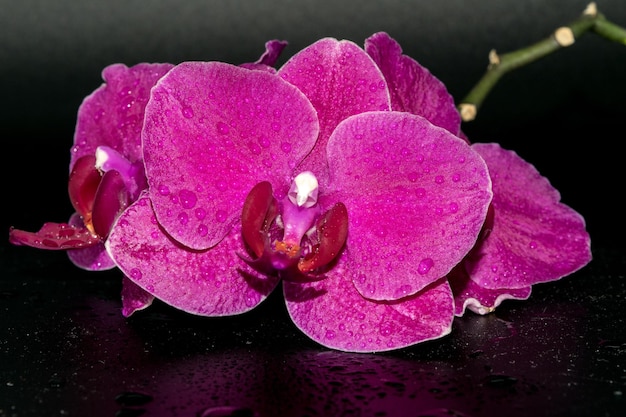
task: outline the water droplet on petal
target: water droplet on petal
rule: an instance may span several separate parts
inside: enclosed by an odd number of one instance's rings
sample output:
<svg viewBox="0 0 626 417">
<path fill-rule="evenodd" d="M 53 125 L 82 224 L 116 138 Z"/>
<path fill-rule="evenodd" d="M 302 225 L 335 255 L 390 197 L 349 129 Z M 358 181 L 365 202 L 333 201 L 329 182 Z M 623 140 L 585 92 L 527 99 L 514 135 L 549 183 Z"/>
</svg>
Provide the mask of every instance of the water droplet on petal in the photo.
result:
<svg viewBox="0 0 626 417">
<path fill-rule="evenodd" d="M 227 181 L 222 180 L 218 180 L 215 185 L 218 190 L 220 191 L 224 191 L 226 190 L 228 186 L 226 182 Z"/>
<path fill-rule="evenodd" d="M 203 220 L 206 216 L 206 210 L 205 210 L 202 208 L 197 208 L 194 212 L 197 219 L 199 220 Z"/>
<path fill-rule="evenodd" d="M 158 191 L 162 196 L 166 196 L 170 194 L 170 192 L 169 188 L 165 185 L 161 185 L 159 186 L 158 187 Z"/>
<path fill-rule="evenodd" d="M 265 136 L 261 136 L 258 140 L 260 144 L 263 148 L 268 148 L 271 144 L 270 140 Z"/>
<path fill-rule="evenodd" d="M 177 217 L 181 225 L 185 225 L 188 224 L 189 218 L 188 214 L 185 212 L 180 212 Z"/>
<path fill-rule="evenodd" d="M 140 280 L 142 277 L 142 273 L 139 269 L 135 268 L 132 268 L 130 272 L 130 278 L 137 280 Z"/>
<path fill-rule="evenodd" d="M 537 246 L 537 242 L 533 241 L 532 240 L 529 244 L 529 247 L 532 249 L 536 249 L 538 245 Z"/>
<path fill-rule="evenodd" d="M 434 264 L 433 260 L 430 258 L 425 258 L 420 261 L 420 262 L 418 266 L 418 273 L 422 275 L 428 273 Z"/>
<path fill-rule="evenodd" d="M 220 134 L 228 134 L 230 129 L 228 125 L 226 123 L 222 122 L 218 122 L 217 125 L 217 129 Z"/>
<path fill-rule="evenodd" d="M 460 181 L 460 174 L 456 173 L 457 174 L 453 174 L 452 179 L 453 182 L 457 182 Z"/>
<path fill-rule="evenodd" d="M 208 228 L 206 225 L 202 224 L 198 226 L 197 231 L 198 235 L 202 237 L 205 237 L 208 233 Z"/>
<path fill-rule="evenodd" d="M 401 298 L 406 296 L 412 293 L 412 286 L 407 284 L 402 286 L 397 289 L 394 295 L 395 298 Z"/>
<path fill-rule="evenodd" d="M 335 338 L 336 335 L 334 331 L 332 330 L 327 330 L 326 333 L 325 337 L 328 339 L 331 339 Z"/>
<path fill-rule="evenodd" d="M 226 221 L 227 215 L 226 211 L 219 209 L 221 210 L 217 210 L 215 215 L 216 221 L 220 223 L 224 223 Z"/>
<path fill-rule="evenodd" d="M 184 189 L 179 192 L 179 194 L 180 202 L 182 207 L 186 209 L 190 209 L 194 207 L 196 205 L 197 201 L 197 197 L 195 193 L 189 190 Z"/>
<path fill-rule="evenodd" d="M 246 294 L 245 301 L 246 306 L 251 307 L 255 306 L 259 302 L 260 298 L 259 293 L 251 289 L 249 289 Z"/>
<path fill-rule="evenodd" d="M 379 333 L 383 336 L 390 336 L 392 332 L 391 325 L 388 323 L 382 323 L 379 328 Z"/>
<path fill-rule="evenodd" d="M 288 153 L 291 151 L 292 147 L 290 143 L 288 142 L 283 142 L 281 145 L 281 149 L 284 153 Z"/>
<path fill-rule="evenodd" d="M 451 213 L 455 213 L 458 212 L 459 207 L 457 203 L 453 202 L 449 204 L 449 210 Z"/>
<path fill-rule="evenodd" d="M 437 175 L 435 178 L 435 182 L 438 184 L 442 184 L 444 181 L 444 177 L 441 175 Z"/>
<path fill-rule="evenodd" d="M 188 119 L 193 118 L 194 114 L 193 109 L 190 107 L 185 107 L 182 109 L 182 113 L 184 117 Z"/>
<path fill-rule="evenodd" d="M 416 172 L 411 172 L 407 174 L 407 176 L 410 182 L 415 182 L 418 180 L 419 176 L 420 175 Z"/>
</svg>

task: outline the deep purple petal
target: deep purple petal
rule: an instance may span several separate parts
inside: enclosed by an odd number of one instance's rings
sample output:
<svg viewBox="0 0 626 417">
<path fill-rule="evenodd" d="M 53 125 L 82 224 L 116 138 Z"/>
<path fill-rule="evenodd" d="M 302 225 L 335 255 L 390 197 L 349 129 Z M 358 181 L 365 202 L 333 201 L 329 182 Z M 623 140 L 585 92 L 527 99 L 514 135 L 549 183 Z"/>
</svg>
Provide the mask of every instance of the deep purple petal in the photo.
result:
<svg viewBox="0 0 626 417">
<path fill-rule="evenodd" d="M 118 151 L 132 162 L 141 159 L 141 140 L 140 135 L 143 123 L 144 109 L 150 95 L 150 91 L 159 78 L 172 68 L 173 64 L 161 63 L 153 64 L 143 63 L 130 67 L 121 64 L 114 64 L 107 67 L 101 72 L 105 83 L 85 98 L 79 108 L 70 165 L 70 171 L 76 160 L 85 155 L 93 156 L 97 147 L 103 145 L 108 146 Z"/>
<path fill-rule="evenodd" d="M 350 271 L 341 260 L 325 280 L 304 284 L 283 282 L 287 308 L 293 321 L 308 337 L 328 348 L 352 352 L 378 352 L 402 348 L 446 335 L 450 332 L 453 319 L 453 298 L 448 282 L 444 279 L 432 285 L 415 295 L 394 302 L 372 301 L 361 296 L 354 286 L 350 278 Z"/>
<path fill-rule="evenodd" d="M 288 43 L 286 41 L 276 40 L 271 40 L 265 43 L 266 50 L 262 56 L 258 60 L 253 63 L 245 63 L 240 65 L 243 67 L 249 69 L 260 70 L 275 74 L 276 70 L 274 67 L 280 55 Z"/>
<path fill-rule="evenodd" d="M 309 170 L 315 173 L 322 188 L 326 184 L 327 172 L 324 148 L 331 133 L 340 122 L 349 116 L 371 110 L 390 110 L 390 100 L 387 85 L 382 74 L 373 61 L 362 49 L 352 42 L 345 40 L 339 41 L 333 38 L 323 38 L 293 56 L 279 71 L 279 76 L 297 86 L 309 99 L 317 111 L 320 122 L 320 136 L 315 148 L 300 167 L 300 171 Z"/>
<path fill-rule="evenodd" d="M 239 220 L 244 200 L 254 185 L 263 180 L 271 182 L 277 194 L 287 192 L 291 173 L 294 167 L 313 147 L 318 133 L 318 124 L 315 111 L 304 95 L 296 88 L 278 77 L 262 71 L 254 71 L 218 62 L 187 62 L 179 65 L 162 78 L 153 91 L 152 98 L 146 108 L 146 118 L 143 138 L 145 165 L 155 211 L 161 225 L 179 242 L 194 249 L 205 249 L 218 243 Z"/>
<path fill-rule="evenodd" d="M 245 252 L 240 226 L 234 226 L 231 234 L 227 236 L 214 248 L 204 251 L 193 251 L 179 245 L 165 234 L 158 224 L 148 198 L 144 196 L 123 212 L 112 230 L 106 243 L 107 250 L 123 273 L 134 283 L 157 298 L 176 308 L 193 314 L 209 316 L 219 316 L 239 314 L 248 311 L 264 300 L 277 284 L 278 279 L 261 275 L 250 268 L 237 254 Z"/>
<path fill-rule="evenodd" d="M 493 183 L 493 224 L 487 238 L 472 251 L 467 261 L 467 269 L 472 280 L 482 287 L 494 289 L 503 288 L 523 288 L 537 283 L 555 280 L 570 274 L 586 265 L 591 259 L 590 238 L 585 228 L 585 221 L 581 215 L 560 201 L 560 194 L 533 166 L 522 159 L 515 152 L 502 149 L 497 143 L 485 144 L 475 144 L 471 146 L 486 160 Z"/>
<path fill-rule="evenodd" d="M 461 317 L 467 308 L 477 314 L 484 315 L 492 312 L 500 305 L 502 301 L 509 299 L 522 300 L 528 299 L 531 293 L 531 286 L 514 289 L 501 288 L 499 289 L 485 289 L 469 278 L 462 262 L 448 274 L 448 279 L 454 295 L 455 305 L 455 315 Z"/>
<path fill-rule="evenodd" d="M 83 218 L 85 223 L 91 224 L 93 206 L 97 190 L 102 178 L 101 174 L 95 166 L 96 159 L 94 154 L 83 156 L 75 161 L 69 176 L 68 187 L 68 192 L 71 204 L 74 208 Z"/>
<path fill-rule="evenodd" d="M 432 123 L 446 129 L 455 135 L 459 135 L 461 123 L 460 115 L 455 105 L 454 100 L 443 83 L 412 58 L 402 54 L 402 50 L 399 44 L 386 33 L 380 32 L 368 38 L 365 42 L 365 50 L 373 59 L 382 71 L 389 86 L 391 97 L 392 109 L 398 111 L 405 111 L 425 117 Z"/>
<path fill-rule="evenodd" d="M 107 236 L 113 223 L 117 217 L 130 203 L 130 197 L 123 178 L 121 174 L 117 171 L 108 171 L 103 176 L 96 193 L 93 206 L 93 215 L 92 219 L 95 232 L 100 236 L 105 237 Z"/>
<path fill-rule="evenodd" d="M 121 297 L 123 306 L 122 309 L 122 313 L 124 317 L 128 317 L 138 310 L 142 310 L 150 306 L 154 300 L 154 296 L 143 289 L 126 277 L 124 276 Z"/>
<path fill-rule="evenodd" d="M 480 156 L 462 140 L 443 129 L 435 126 L 422 117 L 402 112 L 372 112 L 351 117 L 339 125 L 327 144 L 332 188 L 337 190 L 337 199 L 347 205 L 349 222 L 347 246 L 350 250 L 350 268 L 355 286 L 367 298 L 391 300 L 414 294 L 447 274 L 467 253 L 474 245 L 485 218 L 491 198 L 491 184 L 485 163 Z"/>
</svg>

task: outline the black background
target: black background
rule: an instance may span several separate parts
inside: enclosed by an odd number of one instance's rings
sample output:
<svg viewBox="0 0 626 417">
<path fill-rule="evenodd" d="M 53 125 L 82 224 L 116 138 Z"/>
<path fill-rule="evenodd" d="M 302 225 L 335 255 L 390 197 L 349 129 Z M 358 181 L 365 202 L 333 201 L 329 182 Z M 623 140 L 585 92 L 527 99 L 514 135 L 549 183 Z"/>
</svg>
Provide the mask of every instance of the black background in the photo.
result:
<svg viewBox="0 0 626 417">
<path fill-rule="evenodd" d="M 307 45 L 324 36 L 353 40 L 360 45 L 371 34 L 382 29 L 400 42 L 406 54 L 411 55 L 445 83 L 456 101 L 460 101 L 486 70 L 488 51 L 508 52 L 543 39 L 557 27 L 576 18 L 587 5 L 584 1 L 483 0 L 397 1 L 217 1 L 61 1 L 32 0 L 20 2 L 0 1 L 0 135 L 4 149 L 3 176 L 4 206 L 3 227 L 37 228 L 42 220 L 64 221 L 71 210 L 64 186 L 77 109 L 83 98 L 101 84 L 101 69 L 112 63 L 167 62 L 176 63 L 187 60 L 220 60 L 237 64 L 256 60 L 264 50 L 265 40 L 280 39 L 290 42 L 279 63 Z M 626 112 L 625 47 L 588 33 L 573 45 L 504 77 L 489 96 L 476 120 L 463 126 L 474 142 L 497 141 L 535 165 L 562 193 L 563 201 L 585 215 L 595 243 L 620 242 L 625 230 L 621 199 L 623 163 L 621 143 L 625 137 L 621 123 Z M 626 4 L 620 0 L 605 0 L 598 4 L 600 11 L 617 23 L 626 26 Z"/>
<path fill-rule="evenodd" d="M 36 231 L 45 221 L 65 222 L 72 211 L 66 192 L 69 157 L 77 109 L 83 99 L 102 83 L 101 70 L 111 63 L 170 62 L 217 60 L 238 64 L 257 60 L 269 38 L 289 41 L 279 63 L 322 36 L 350 39 L 360 45 L 372 32 L 387 31 L 413 57 L 443 81 L 458 102 L 484 74 L 490 49 L 503 53 L 537 42 L 580 14 L 588 2 L 567 0 L 315 1 L 232 1 L 166 0 L 142 1 L 0 0 L 0 112 L 2 223 L 7 239 L 1 239 L 0 358 L 0 416 L 81 415 L 83 409 L 98 417 L 148 409 L 148 415 L 200 415 L 201 405 L 248 405 L 265 414 L 276 408 L 289 415 L 421 415 L 399 413 L 397 406 L 385 411 L 385 403 L 408 404 L 420 412 L 453 407 L 436 396 L 450 387 L 476 395 L 469 402 L 457 401 L 453 409 L 474 416 L 495 416 L 501 407 L 511 416 L 551 409 L 550 415 L 618 415 L 624 407 L 626 337 L 624 331 L 624 202 L 624 122 L 626 115 L 626 47 L 588 32 L 571 46 L 505 76 L 488 97 L 475 120 L 462 126 L 473 142 L 498 142 L 534 164 L 562 194 L 562 200 L 585 216 L 594 252 L 594 262 L 565 281 L 541 286 L 526 304 L 509 303 L 497 315 L 459 319 L 451 336 L 437 343 L 414 347 L 392 355 L 344 355 L 323 350 L 293 328 L 277 294 L 272 296 L 257 312 L 245 317 L 210 321 L 187 317 L 158 304 L 129 323 L 119 316 L 119 273 L 91 274 L 75 269 L 63 254 L 8 245 L 9 226 Z M 380 388 L 366 401 L 347 388 L 355 384 L 351 372 L 365 366 Z M 616 23 L 626 28 L 626 2 L 619 0 L 598 1 L 599 10 Z M 122 391 L 142 391 L 156 398 L 145 406 L 114 399 Z M 322 389 L 317 397 L 300 397 L 288 381 L 307 381 L 306 389 Z M 511 329 L 508 323 L 516 323 L 515 334 L 505 344 L 483 343 Z M 192 374 L 212 368 L 213 385 L 195 380 Z M 498 369 L 516 380 L 495 381 L 495 394 L 489 390 Z M 430 400 L 415 408 L 422 389 Z M 159 375 L 167 375 L 174 387 L 167 385 Z M 438 377 L 437 386 L 421 382 Z M 544 380 L 538 368 L 550 369 Z M 268 384 L 270 392 L 261 390 L 257 384 Z M 188 396 L 176 396 L 182 386 Z M 342 372 L 325 381 L 333 370 Z"/>
</svg>

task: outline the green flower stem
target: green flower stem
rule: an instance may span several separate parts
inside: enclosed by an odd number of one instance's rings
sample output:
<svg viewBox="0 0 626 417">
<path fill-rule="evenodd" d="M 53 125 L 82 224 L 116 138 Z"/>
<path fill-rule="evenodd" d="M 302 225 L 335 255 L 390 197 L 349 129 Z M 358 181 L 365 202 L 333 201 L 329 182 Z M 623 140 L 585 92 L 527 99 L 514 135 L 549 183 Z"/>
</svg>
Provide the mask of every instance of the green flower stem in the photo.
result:
<svg viewBox="0 0 626 417">
<path fill-rule="evenodd" d="M 593 28 L 594 32 L 601 36 L 606 38 L 612 41 L 620 43 L 626 45 L 626 29 L 614 24 L 609 21 L 602 15 L 598 15 Z"/>
<path fill-rule="evenodd" d="M 580 17 L 569 24 L 555 30 L 549 37 L 534 44 L 499 56 L 493 49 L 489 55 L 489 65 L 485 74 L 457 107 L 464 123 L 474 119 L 480 107 L 488 94 L 504 74 L 535 61 L 562 48 L 570 46 L 581 36 L 588 31 L 592 31 L 605 38 L 626 45 L 626 30 L 619 26 L 607 20 L 602 14 L 598 13 L 594 3 L 590 3 Z"/>
</svg>

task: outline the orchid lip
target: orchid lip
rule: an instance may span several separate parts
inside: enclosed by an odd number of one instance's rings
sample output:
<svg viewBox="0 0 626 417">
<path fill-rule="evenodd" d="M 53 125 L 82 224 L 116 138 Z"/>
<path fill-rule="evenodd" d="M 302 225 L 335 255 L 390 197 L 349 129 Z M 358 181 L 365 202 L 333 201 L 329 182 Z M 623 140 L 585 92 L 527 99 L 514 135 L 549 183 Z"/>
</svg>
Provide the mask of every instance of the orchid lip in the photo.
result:
<svg viewBox="0 0 626 417">
<path fill-rule="evenodd" d="M 295 177 L 287 196 L 279 202 L 274 196 L 271 184 L 263 181 L 253 188 L 246 199 L 242 212 L 242 237 L 253 256 L 252 260 L 241 256 L 251 267 L 268 274 L 277 274 L 287 281 L 311 281 L 320 279 L 319 273 L 337 257 L 346 241 L 348 220 L 346 206 L 339 202 L 324 213 L 318 203 L 318 183 L 313 173 L 306 171 Z"/>
</svg>

